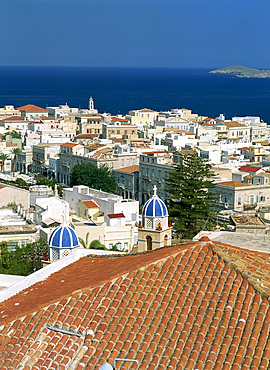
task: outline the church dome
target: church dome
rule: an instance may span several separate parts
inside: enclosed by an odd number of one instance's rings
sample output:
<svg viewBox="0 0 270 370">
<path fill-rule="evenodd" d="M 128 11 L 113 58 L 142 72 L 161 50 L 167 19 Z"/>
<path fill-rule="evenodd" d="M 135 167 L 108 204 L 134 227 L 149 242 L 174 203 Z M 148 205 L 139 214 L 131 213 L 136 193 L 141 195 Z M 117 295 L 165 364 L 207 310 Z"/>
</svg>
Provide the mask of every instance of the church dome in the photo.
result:
<svg viewBox="0 0 270 370">
<path fill-rule="evenodd" d="M 157 196 L 156 191 L 156 187 L 154 187 L 154 194 L 145 204 L 143 208 L 142 215 L 144 217 L 167 217 L 168 215 L 167 207 L 166 206 L 164 202 Z"/>
<path fill-rule="evenodd" d="M 71 248 L 78 247 L 79 243 L 78 238 L 75 232 L 71 227 L 66 224 L 63 224 L 59 226 L 51 233 L 49 240 L 49 245 L 50 247 L 63 248 Z"/>
</svg>

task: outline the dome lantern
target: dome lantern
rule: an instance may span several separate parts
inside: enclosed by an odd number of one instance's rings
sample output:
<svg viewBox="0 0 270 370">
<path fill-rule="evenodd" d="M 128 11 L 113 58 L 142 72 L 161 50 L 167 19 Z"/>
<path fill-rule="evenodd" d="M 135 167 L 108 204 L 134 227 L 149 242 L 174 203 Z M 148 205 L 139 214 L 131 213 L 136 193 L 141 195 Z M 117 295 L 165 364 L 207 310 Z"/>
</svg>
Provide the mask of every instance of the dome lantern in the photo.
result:
<svg viewBox="0 0 270 370">
<path fill-rule="evenodd" d="M 152 229 L 156 230 L 157 228 L 159 229 L 168 228 L 168 211 L 166 206 L 162 199 L 160 199 L 157 195 L 157 188 L 155 185 L 153 189 L 154 193 L 152 197 L 145 204 L 143 208 L 142 215 L 142 224 L 143 228 L 148 229 Z"/>
<path fill-rule="evenodd" d="M 70 255 L 75 249 L 79 247 L 79 243 L 78 238 L 75 231 L 69 226 L 65 223 L 54 229 L 51 234 L 49 240 L 50 260 L 57 260 L 63 257 Z"/>
</svg>

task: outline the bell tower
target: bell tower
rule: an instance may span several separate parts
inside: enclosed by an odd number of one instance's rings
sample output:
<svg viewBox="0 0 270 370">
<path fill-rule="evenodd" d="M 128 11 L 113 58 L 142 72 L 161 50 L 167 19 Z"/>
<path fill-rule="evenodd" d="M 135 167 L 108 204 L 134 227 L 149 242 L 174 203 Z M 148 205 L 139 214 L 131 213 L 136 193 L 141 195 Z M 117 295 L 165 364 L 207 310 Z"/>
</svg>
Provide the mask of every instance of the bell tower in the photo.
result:
<svg viewBox="0 0 270 370">
<path fill-rule="evenodd" d="M 90 111 L 94 111 L 94 101 L 92 97 L 90 97 L 89 100 L 89 109 Z"/>
<path fill-rule="evenodd" d="M 143 208 L 142 215 L 142 223 L 140 223 L 138 230 L 138 252 L 148 251 L 167 246 L 171 245 L 171 239 L 172 231 L 169 222 L 168 216 L 168 212 L 167 208 L 165 204 L 157 195 L 157 189 L 154 185 L 154 194 L 145 204 Z"/>
</svg>

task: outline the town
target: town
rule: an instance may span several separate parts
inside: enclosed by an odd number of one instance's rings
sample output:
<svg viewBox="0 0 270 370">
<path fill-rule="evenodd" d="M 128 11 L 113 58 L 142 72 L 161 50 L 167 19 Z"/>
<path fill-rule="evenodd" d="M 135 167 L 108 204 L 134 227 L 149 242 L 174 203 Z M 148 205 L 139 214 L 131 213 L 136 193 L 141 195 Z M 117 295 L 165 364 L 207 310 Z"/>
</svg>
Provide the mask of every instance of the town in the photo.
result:
<svg viewBox="0 0 270 370">
<path fill-rule="evenodd" d="M 1 258 L 0 323 L 4 329 L 0 334 L 0 368 L 41 369 L 64 368 L 69 369 L 113 369 L 116 361 L 130 361 L 126 368 L 157 369 L 228 369 L 233 363 L 236 369 L 251 369 L 269 367 L 269 349 L 259 346 L 269 328 L 264 330 L 269 295 L 270 171 L 270 126 L 260 117 L 250 116 L 226 118 L 222 113 L 216 118 L 201 115 L 184 107 L 159 112 L 148 108 L 132 110 L 125 115 L 100 114 L 91 96 L 85 109 L 65 105 L 40 107 L 30 104 L 19 107 L 7 105 L 0 109 L 0 234 Z M 170 183 L 176 167 L 194 156 L 206 166 L 212 184 L 206 192 L 211 197 L 214 221 L 213 227 L 208 227 L 209 215 L 185 233 L 179 229 L 171 216 L 170 201 L 177 205 Z M 21 350 L 7 351 L 7 344 L 23 343 Z M 63 340 L 69 343 L 68 352 L 62 348 Z"/>
</svg>

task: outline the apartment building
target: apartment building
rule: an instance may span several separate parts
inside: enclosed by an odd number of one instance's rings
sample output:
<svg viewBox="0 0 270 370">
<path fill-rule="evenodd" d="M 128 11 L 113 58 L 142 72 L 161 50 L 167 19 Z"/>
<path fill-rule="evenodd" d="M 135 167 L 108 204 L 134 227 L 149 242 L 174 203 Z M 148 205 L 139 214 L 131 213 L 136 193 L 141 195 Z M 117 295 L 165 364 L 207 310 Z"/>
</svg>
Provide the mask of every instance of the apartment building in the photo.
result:
<svg viewBox="0 0 270 370">
<path fill-rule="evenodd" d="M 154 122 L 159 112 L 146 108 L 143 109 L 137 110 L 133 110 L 129 112 L 129 114 L 131 117 L 131 123 L 132 125 L 143 126 L 153 126 L 154 124 Z"/>
<path fill-rule="evenodd" d="M 33 156 L 32 163 L 31 172 L 38 174 L 42 174 L 46 176 L 49 165 L 49 161 L 50 157 L 52 157 L 58 155 L 60 151 L 60 143 L 41 143 L 33 146 Z"/>
<path fill-rule="evenodd" d="M 173 158 L 173 152 L 163 151 L 154 151 L 150 152 L 144 152 L 140 155 L 139 166 L 139 200 L 140 204 L 144 204 L 152 195 L 153 191 L 153 187 L 156 185 L 158 193 L 161 199 L 165 199 L 167 195 L 166 186 L 166 180 L 168 173 L 172 170 Z"/>
</svg>

